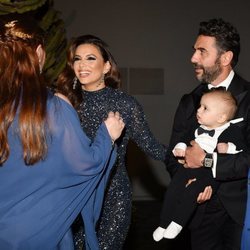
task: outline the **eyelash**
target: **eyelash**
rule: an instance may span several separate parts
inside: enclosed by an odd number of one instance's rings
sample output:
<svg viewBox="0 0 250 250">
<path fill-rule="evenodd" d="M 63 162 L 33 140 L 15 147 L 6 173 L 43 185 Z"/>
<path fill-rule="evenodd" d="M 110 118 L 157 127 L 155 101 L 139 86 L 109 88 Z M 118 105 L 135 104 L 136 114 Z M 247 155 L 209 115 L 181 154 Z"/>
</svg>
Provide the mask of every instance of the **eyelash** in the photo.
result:
<svg viewBox="0 0 250 250">
<path fill-rule="evenodd" d="M 89 56 L 91 57 L 87 57 L 86 60 L 89 61 L 94 61 L 97 59 L 95 57 Z M 73 62 L 79 61 L 82 59 L 78 57 L 75 57 L 73 60 Z"/>
<path fill-rule="evenodd" d="M 94 57 L 88 57 L 87 60 L 96 60 L 96 58 Z"/>
<path fill-rule="evenodd" d="M 74 59 L 73 57 L 73 62 L 79 61 L 81 59 L 77 57 L 75 57 Z"/>
</svg>

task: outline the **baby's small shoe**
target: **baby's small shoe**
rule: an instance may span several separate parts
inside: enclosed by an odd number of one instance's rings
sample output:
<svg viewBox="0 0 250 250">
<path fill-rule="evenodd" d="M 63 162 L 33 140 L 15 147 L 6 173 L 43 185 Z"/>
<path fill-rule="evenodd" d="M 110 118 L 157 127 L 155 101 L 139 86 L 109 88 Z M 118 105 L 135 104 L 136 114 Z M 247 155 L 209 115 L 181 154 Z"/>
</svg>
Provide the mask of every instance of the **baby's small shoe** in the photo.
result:
<svg viewBox="0 0 250 250">
<path fill-rule="evenodd" d="M 163 234 L 163 237 L 169 239 L 174 239 L 181 231 L 183 227 L 182 226 L 178 224 L 173 221 L 169 224 L 169 225 L 165 230 Z"/>
<path fill-rule="evenodd" d="M 159 241 L 164 237 L 163 234 L 165 230 L 165 228 L 159 227 L 153 232 L 153 239 L 158 242 Z"/>
</svg>

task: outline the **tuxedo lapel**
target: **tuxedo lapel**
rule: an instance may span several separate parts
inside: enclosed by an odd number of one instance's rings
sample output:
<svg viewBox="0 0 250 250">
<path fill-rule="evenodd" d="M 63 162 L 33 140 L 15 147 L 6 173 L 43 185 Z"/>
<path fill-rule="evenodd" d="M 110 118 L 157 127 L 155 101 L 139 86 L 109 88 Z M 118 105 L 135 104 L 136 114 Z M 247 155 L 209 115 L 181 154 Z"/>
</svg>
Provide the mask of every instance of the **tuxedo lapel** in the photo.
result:
<svg viewBox="0 0 250 250">
<path fill-rule="evenodd" d="M 203 83 L 201 84 L 194 90 L 192 94 L 193 98 L 193 100 L 195 111 L 196 112 L 200 105 L 201 96 L 206 92 L 208 91 L 208 87 L 206 83 Z"/>
<path fill-rule="evenodd" d="M 249 90 L 249 82 L 246 81 L 236 74 L 235 75 L 232 80 L 232 81 L 229 86 L 228 90 L 235 96 L 240 95 L 241 93 L 246 91 Z"/>
<path fill-rule="evenodd" d="M 229 91 L 234 95 L 237 100 L 238 106 L 239 106 L 241 102 L 244 98 L 248 91 L 248 86 L 249 84 L 246 85 L 247 82 L 240 77 L 236 73 L 230 85 L 229 86 L 228 91 Z"/>
<path fill-rule="evenodd" d="M 245 91 L 241 93 L 235 97 L 237 100 L 237 105 L 240 105 L 241 101 L 243 100 L 246 95 L 248 91 Z"/>
</svg>

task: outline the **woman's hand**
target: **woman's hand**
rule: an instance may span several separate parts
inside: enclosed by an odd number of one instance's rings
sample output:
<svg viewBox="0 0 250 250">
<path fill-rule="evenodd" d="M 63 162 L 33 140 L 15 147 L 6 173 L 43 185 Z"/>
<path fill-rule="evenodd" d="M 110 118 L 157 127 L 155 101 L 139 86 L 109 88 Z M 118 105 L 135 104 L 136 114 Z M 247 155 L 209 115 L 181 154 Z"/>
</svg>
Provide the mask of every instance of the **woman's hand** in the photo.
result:
<svg viewBox="0 0 250 250">
<path fill-rule="evenodd" d="M 120 112 L 109 112 L 107 119 L 104 122 L 106 126 L 110 136 L 113 142 L 120 137 L 120 136 L 125 125 L 122 118 L 119 113 Z"/>
</svg>

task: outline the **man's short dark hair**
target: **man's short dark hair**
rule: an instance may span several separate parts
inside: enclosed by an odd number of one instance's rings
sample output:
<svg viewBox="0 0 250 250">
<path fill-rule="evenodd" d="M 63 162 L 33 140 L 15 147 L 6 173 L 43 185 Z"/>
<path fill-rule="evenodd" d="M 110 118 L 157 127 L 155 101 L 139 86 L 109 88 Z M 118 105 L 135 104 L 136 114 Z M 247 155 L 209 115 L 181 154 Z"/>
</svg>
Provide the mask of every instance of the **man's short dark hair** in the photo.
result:
<svg viewBox="0 0 250 250">
<path fill-rule="evenodd" d="M 220 18 L 216 19 L 212 19 L 208 21 L 201 22 L 199 30 L 198 35 L 210 36 L 215 38 L 216 40 L 216 44 L 218 48 L 219 52 L 233 51 L 233 58 L 231 64 L 232 68 L 233 66 L 234 68 L 238 61 L 238 59 L 240 52 L 240 38 L 239 34 L 237 30 L 233 25 L 228 22 L 227 22 Z"/>
</svg>

